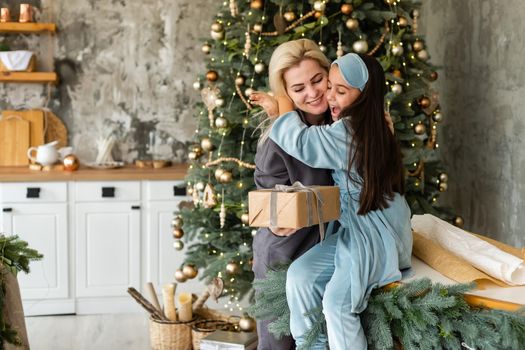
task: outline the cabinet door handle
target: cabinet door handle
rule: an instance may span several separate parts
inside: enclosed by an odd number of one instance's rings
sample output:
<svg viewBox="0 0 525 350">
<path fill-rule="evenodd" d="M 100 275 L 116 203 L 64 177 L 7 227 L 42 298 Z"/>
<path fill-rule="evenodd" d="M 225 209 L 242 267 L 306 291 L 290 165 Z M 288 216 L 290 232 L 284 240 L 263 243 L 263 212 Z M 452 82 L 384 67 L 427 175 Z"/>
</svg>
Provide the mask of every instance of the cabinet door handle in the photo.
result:
<svg viewBox="0 0 525 350">
<path fill-rule="evenodd" d="M 38 198 L 40 197 L 40 193 L 41 189 L 38 187 L 28 187 L 26 193 L 26 198 Z"/>
<path fill-rule="evenodd" d="M 185 196 L 187 195 L 185 187 L 181 187 L 175 186 L 173 188 L 173 195 L 176 196 Z"/>
<path fill-rule="evenodd" d="M 114 198 L 115 196 L 115 187 L 102 187 L 102 197 L 105 198 Z"/>
<path fill-rule="evenodd" d="M 130 207 L 132 208 L 130 209 L 135 210 L 139 210 L 142 208 L 138 205 L 135 205 Z"/>
<path fill-rule="evenodd" d="M 13 208 L 3 208 L 2 211 L 6 213 L 8 212 L 12 212 L 13 210 Z"/>
</svg>

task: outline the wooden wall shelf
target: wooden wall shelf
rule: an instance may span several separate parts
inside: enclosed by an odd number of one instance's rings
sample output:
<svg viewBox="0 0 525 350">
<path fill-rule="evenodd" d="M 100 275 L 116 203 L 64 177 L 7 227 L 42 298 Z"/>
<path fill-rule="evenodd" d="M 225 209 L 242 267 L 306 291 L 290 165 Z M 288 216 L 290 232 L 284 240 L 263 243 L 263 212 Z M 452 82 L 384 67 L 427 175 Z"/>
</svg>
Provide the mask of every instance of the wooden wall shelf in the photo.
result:
<svg viewBox="0 0 525 350">
<path fill-rule="evenodd" d="M 56 84 L 58 80 L 56 72 L 0 72 L 0 83 L 49 83 Z"/>
<path fill-rule="evenodd" d="M 0 23 L 0 33 L 34 33 L 46 32 L 56 33 L 56 24 L 52 23 L 30 23 L 8 22 Z"/>
</svg>

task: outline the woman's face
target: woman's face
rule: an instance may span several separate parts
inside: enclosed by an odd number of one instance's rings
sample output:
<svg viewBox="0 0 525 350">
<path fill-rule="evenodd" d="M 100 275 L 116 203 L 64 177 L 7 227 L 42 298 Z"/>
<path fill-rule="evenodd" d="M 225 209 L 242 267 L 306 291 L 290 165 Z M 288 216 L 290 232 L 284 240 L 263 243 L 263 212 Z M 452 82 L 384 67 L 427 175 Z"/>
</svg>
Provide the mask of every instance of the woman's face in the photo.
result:
<svg viewBox="0 0 525 350">
<path fill-rule="evenodd" d="M 327 94 L 327 98 L 331 114 L 334 121 L 338 120 L 340 117 L 341 110 L 349 106 L 358 98 L 361 93 L 359 89 L 349 86 L 343 78 L 337 65 L 333 65 L 330 69 Z"/>
<path fill-rule="evenodd" d="M 327 110 L 328 104 L 326 99 L 327 83 L 328 79 L 326 70 L 315 60 L 311 59 L 304 59 L 297 65 L 290 68 L 284 72 L 283 76 L 286 86 L 286 90 L 288 95 L 294 103 L 295 107 L 306 113 L 314 115 L 321 115 Z"/>
</svg>

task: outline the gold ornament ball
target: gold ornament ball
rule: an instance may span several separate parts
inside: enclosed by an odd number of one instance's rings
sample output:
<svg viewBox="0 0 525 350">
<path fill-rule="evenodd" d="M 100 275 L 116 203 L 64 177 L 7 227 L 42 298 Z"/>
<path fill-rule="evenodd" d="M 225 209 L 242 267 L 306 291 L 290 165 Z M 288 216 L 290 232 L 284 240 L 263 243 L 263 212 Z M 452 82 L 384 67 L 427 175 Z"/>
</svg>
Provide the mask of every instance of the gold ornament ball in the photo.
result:
<svg viewBox="0 0 525 350">
<path fill-rule="evenodd" d="M 259 74 L 264 72 L 265 70 L 265 64 L 261 62 L 260 62 L 258 63 L 254 66 L 254 68 L 255 72 Z"/>
<path fill-rule="evenodd" d="M 214 147 L 212 142 L 210 138 L 209 137 L 205 137 L 201 139 L 201 146 L 204 151 L 208 152 L 212 150 L 213 150 Z"/>
<path fill-rule="evenodd" d="M 215 31 L 211 31 L 211 37 L 215 40 L 220 40 L 224 39 L 224 31 L 216 32 Z"/>
<path fill-rule="evenodd" d="M 198 273 L 198 271 L 195 265 L 191 264 L 187 264 L 183 266 L 182 271 L 185 277 L 189 278 L 187 279 L 192 279 L 196 277 Z"/>
<path fill-rule="evenodd" d="M 186 190 L 187 195 L 191 195 L 190 196 L 192 195 L 194 191 L 193 187 L 189 186 L 188 186 Z"/>
<path fill-rule="evenodd" d="M 402 28 L 406 27 L 407 25 L 408 27 L 408 20 L 404 17 L 399 17 L 398 22 L 399 24 L 398 25 Z"/>
<path fill-rule="evenodd" d="M 241 76 L 236 77 L 235 82 L 235 84 L 239 86 L 244 85 L 245 81 L 245 80 L 244 76 L 240 75 Z"/>
<path fill-rule="evenodd" d="M 234 275 L 239 273 L 240 271 L 240 267 L 238 263 L 232 261 L 226 265 L 226 271 L 230 274 Z"/>
<path fill-rule="evenodd" d="M 403 54 L 404 50 L 402 46 L 398 44 L 396 44 L 392 46 L 391 50 L 393 55 L 397 56 L 401 56 Z"/>
<path fill-rule="evenodd" d="M 65 157 L 64 156 L 63 162 L 64 170 L 69 171 L 77 171 L 80 165 L 79 159 L 74 155 L 72 154 L 70 154 Z"/>
<path fill-rule="evenodd" d="M 446 182 L 442 182 L 444 183 L 440 183 L 439 187 L 439 191 L 441 192 L 445 192 L 448 188 L 448 186 Z"/>
<path fill-rule="evenodd" d="M 419 60 L 425 61 L 429 59 L 429 55 L 427 51 L 423 49 L 424 50 L 420 50 L 422 51 L 417 52 L 417 56 Z"/>
<path fill-rule="evenodd" d="M 326 6 L 326 4 L 322 1 L 315 1 L 313 7 L 315 11 L 323 12 L 325 10 Z"/>
<path fill-rule="evenodd" d="M 391 91 L 397 95 L 400 95 L 402 93 L 403 89 L 402 90 L 402 85 L 398 83 L 394 83 L 391 87 Z"/>
<path fill-rule="evenodd" d="M 223 106 L 225 102 L 224 99 L 221 98 L 217 98 L 215 101 L 215 105 L 218 107 L 222 107 Z"/>
<path fill-rule="evenodd" d="M 448 175 L 445 173 L 441 173 L 439 176 L 440 181 L 443 182 L 447 182 L 448 180 Z"/>
<path fill-rule="evenodd" d="M 258 33 L 262 32 L 263 26 L 261 23 L 256 23 L 255 25 L 254 23 L 253 30 Z"/>
<path fill-rule="evenodd" d="M 192 160 L 196 160 L 198 157 L 197 153 L 196 153 L 192 151 L 188 153 L 188 159 Z"/>
<path fill-rule="evenodd" d="M 256 326 L 256 321 L 251 317 L 246 314 L 245 314 L 240 318 L 239 323 L 239 328 L 244 332 L 252 332 L 255 330 Z"/>
<path fill-rule="evenodd" d="M 424 43 L 422 41 L 418 40 L 417 40 L 413 43 L 413 47 L 414 51 L 418 52 L 424 49 Z"/>
<path fill-rule="evenodd" d="M 174 227 L 172 234 L 174 239 L 180 239 L 184 236 L 184 232 L 181 227 L 176 227 L 175 229 Z"/>
<path fill-rule="evenodd" d="M 232 174 L 230 171 L 224 171 L 220 176 L 219 182 L 224 183 L 230 183 L 232 180 L 233 175 Z"/>
<path fill-rule="evenodd" d="M 454 219 L 454 225 L 458 227 L 462 228 L 464 224 L 464 221 L 462 217 L 460 216 L 456 216 Z"/>
<path fill-rule="evenodd" d="M 440 112 L 436 112 L 432 117 L 432 119 L 436 122 L 441 122 L 443 119 L 442 113 Z"/>
<path fill-rule="evenodd" d="M 322 16 L 322 12 L 317 11 L 314 13 L 314 17 L 317 19 L 321 18 Z"/>
<path fill-rule="evenodd" d="M 402 78 L 402 74 L 400 70 L 397 69 L 392 72 L 392 73 L 395 77 L 400 78 Z"/>
<path fill-rule="evenodd" d="M 365 53 L 368 51 L 368 45 L 367 41 L 363 40 L 358 40 L 353 43 L 352 47 L 355 52 L 358 53 L 364 54 Z"/>
<path fill-rule="evenodd" d="M 173 244 L 174 249 L 178 250 L 176 251 L 181 251 L 184 247 L 184 243 L 180 240 L 176 240 Z"/>
<path fill-rule="evenodd" d="M 205 43 L 202 47 L 201 49 L 203 53 L 208 54 L 211 52 L 211 46 L 207 43 Z"/>
<path fill-rule="evenodd" d="M 206 73 L 206 79 L 211 82 L 215 82 L 218 78 L 219 77 L 217 72 L 213 70 L 211 70 Z"/>
<path fill-rule="evenodd" d="M 193 84 L 193 88 L 196 90 L 200 90 L 201 88 L 201 83 L 199 81 L 195 81 Z"/>
<path fill-rule="evenodd" d="M 285 15 L 283 15 L 286 21 L 290 22 L 294 21 L 296 17 L 295 13 L 291 11 L 288 11 L 283 14 Z"/>
<path fill-rule="evenodd" d="M 182 217 L 179 216 L 175 217 L 172 221 L 172 226 L 174 227 L 181 228 L 183 225 L 183 221 Z"/>
<path fill-rule="evenodd" d="M 199 191 L 203 191 L 205 187 L 205 184 L 202 182 L 197 182 L 196 185 L 195 184 L 197 190 Z"/>
<path fill-rule="evenodd" d="M 218 128 L 226 128 L 228 126 L 228 122 L 226 118 L 222 117 L 217 117 L 215 121 L 215 126 Z"/>
<path fill-rule="evenodd" d="M 261 0 L 252 0 L 250 4 L 250 7 L 253 9 L 259 10 L 260 9 L 263 7 L 263 1 Z"/>
<path fill-rule="evenodd" d="M 346 3 L 341 5 L 341 12 L 346 15 L 350 15 L 353 10 L 353 6 L 350 4 Z"/>
<path fill-rule="evenodd" d="M 436 81 L 438 78 L 438 73 L 434 71 L 434 73 L 433 71 L 430 75 L 430 79 L 433 81 Z"/>
<path fill-rule="evenodd" d="M 221 32 L 225 29 L 224 28 L 222 24 L 218 22 L 214 22 L 211 26 L 211 30 L 214 32 Z"/>
<path fill-rule="evenodd" d="M 255 90 L 252 88 L 247 88 L 244 92 L 246 96 L 248 96 L 249 97 Z"/>
<path fill-rule="evenodd" d="M 174 277 L 177 282 L 182 283 L 186 282 L 187 278 L 183 272 L 182 269 L 177 269 L 174 274 Z"/>
<path fill-rule="evenodd" d="M 430 106 L 431 102 L 429 98 L 424 96 L 425 97 L 422 97 L 419 101 L 420 106 L 423 108 L 428 108 Z"/>
<path fill-rule="evenodd" d="M 243 213 L 241 216 L 241 222 L 246 225 L 250 224 L 249 223 L 249 217 L 248 213 Z"/>
<path fill-rule="evenodd" d="M 214 175 L 217 181 L 220 181 L 221 176 L 225 171 L 225 169 L 219 168 L 217 168 L 214 173 Z"/>
<path fill-rule="evenodd" d="M 414 130 L 416 134 L 421 135 L 425 133 L 426 131 L 426 126 L 423 124 L 417 124 L 416 126 L 415 124 Z"/>
<path fill-rule="evenodd" d="M 345 24 L 348 29 L 353 31 L 354 30 L 358 29 L 359 25 L 359 21 L 357 19 L 351 18 L 346 21 Z"/>
<path fill-rule="evenodd" d="M 196 154 L 200 156 L 201 154 L 202 156 L 202 150 L 200 146 L 198 145 L 194 145 L 191 150 L 196 153 Z"/>
</svg>

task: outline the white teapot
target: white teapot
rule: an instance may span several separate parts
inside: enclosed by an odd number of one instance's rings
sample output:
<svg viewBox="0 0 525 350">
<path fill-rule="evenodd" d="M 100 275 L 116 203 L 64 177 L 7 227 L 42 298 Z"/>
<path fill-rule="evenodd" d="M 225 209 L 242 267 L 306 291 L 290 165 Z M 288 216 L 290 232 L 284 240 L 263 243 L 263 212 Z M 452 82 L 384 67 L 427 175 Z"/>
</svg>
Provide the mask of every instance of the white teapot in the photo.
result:
<svg viewBox="0 0 525 350">
<path fill-rule="evenodd" d="M 32 147 L 28 149 L 27 154 L 28 158 L 32 161 L 40 164 L 44 166 L 51 165 L 55 163 L 59 158 L 59 154 L 55 146 L 58 144 L 58 141 L 54 141 L 37 147 Z M 34 152 L 36 152 L 36 156 L 33 155 Z"/>
</svg>

